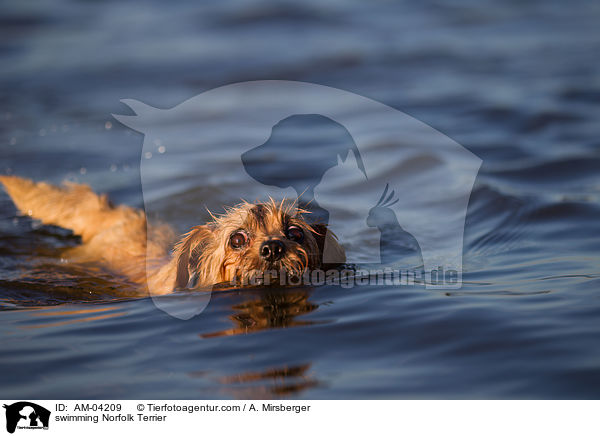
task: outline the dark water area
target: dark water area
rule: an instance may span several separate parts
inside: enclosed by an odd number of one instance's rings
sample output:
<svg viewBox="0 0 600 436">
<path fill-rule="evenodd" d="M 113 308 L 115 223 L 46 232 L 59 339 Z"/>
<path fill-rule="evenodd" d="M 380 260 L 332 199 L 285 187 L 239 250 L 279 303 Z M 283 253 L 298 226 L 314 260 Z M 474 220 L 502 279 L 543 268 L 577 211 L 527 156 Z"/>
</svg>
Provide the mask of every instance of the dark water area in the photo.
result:
<svg viewBox="0 0 600 436">
<path fill-rule="evenodd" d="M 335 87 L 385 103 L 447 135 L 483 160 L 468 206 L 463 251 L 463 288 L 436 291 L 419 286 L 320 286 L 285 289 L 230 290 L 213 293 L 207 308 L 192 320 L 179 320 L 158 309 L 150 298 L 133 298 L 132 284 L 95 266 L 68 264 L 61 254 L 81 241 L 69 232 L 19 216 L 6 193 L 0 195 L 0 398 L 197 398 L 371 399 L 376 398 L 600 398 L 600 66 L 599 4 L 592 2 L 343 2 L 270 3 L 265 1 L 167 4 L 150 1 L 142 3 L 58 1 L 46 4 L 6 1 L 0 8 L 0 172 L 52 182 L 77 181 L 109 194 L 113 202 L 143 207 L 140 165 L 144 136 L 118 123 L 111 115 L 129 113 L 121 99 L 132 98 L 160 108 L 170 108 L 199 93 L 228 83 L 264 79 L 297 80 Z M 191 182 L 196 171 L 182 156 L 176 170 L 160 175 L 160 183 L 143 186 L 154 211 L 181 231 L 209 217 L 198 204 L 228 205 L 243 181 L 210 179 L 200 186 Z M 174 127 L 185 138 L 188 120 Z M 373 143 L 371 147 L 385 150 L 386 144 Z M 174 301 L 195 295 L 172 295 Z"/>
</svg>

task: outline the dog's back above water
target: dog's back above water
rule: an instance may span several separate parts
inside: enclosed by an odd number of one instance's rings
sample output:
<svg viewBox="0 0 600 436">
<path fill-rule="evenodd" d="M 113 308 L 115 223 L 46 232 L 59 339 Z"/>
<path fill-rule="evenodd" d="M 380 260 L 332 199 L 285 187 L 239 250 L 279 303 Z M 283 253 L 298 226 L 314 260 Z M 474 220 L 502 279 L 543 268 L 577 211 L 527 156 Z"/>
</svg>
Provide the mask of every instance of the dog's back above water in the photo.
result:
<svg viewBox="0 0 600 436">
<path fill-rule="evenodd" d="M 340 264 L 345 262 L 344 250 L 323 224 L 308 224 L 304 216 L 307 212 L 296 207 L 296 203 L 272 200 L 256 204 L 244 202 L 225 210 L 224 214 L 215 217 L 207 224 L 196 226 L 178 239 L 167 224 L 149 226 L 144 211 L 125 205 L 113 206 L 105 195 L 96 195 L 89 186 L 71 183 L 57 186 L 13 176 L 0 176 L 0 181 L 20 212 L 46 224 L 64 227 L 81 236 L 82 245 L 71 250 L 69 256 L 72 261 L 96 262 L 117 273 L 122 274 L 140 286 L 140 291 L 155 294 L 166 294 L 178 288 L 208 287 L 218 283 L 228 282 L 237 284 L 256 283 L 256 276 L 267 273 L 298 277 L 308 271 L 322 267 L 322 251 L 327 238 L 327 246 L 333 249 Z"/>
</svg>

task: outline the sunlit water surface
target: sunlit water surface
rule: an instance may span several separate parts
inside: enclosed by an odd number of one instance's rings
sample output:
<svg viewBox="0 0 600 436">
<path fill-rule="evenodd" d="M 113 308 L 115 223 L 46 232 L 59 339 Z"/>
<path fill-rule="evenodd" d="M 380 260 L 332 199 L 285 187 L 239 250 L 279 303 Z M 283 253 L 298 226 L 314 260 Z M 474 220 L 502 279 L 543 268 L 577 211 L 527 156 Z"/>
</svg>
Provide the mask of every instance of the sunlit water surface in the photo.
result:
<svg viewBox="0 0 600 436">
<path fill-rule="evenodd" d="M 461 290 L 433 291 L 420 286 L 321 286 L 305 288 L 218 292 L 202 314 L 184 322 L 157 309 L 150 298 L 131 298 L 131 285 L 99 268 L 66 264 L 60 254 L 79 240 L 64 229 L 43 226 L 17 214 L 8 197 L 0 193 L 0 398 L 598 398 L 600 382 L 600 144 L 598 137 L 600 92 L 598 6 L 591 3 L 534 2 L 523 5 L 465 1 L 450 7 L 439 4 L 291 3 L 285 7 L 262 2 L 225 2 L 197 7 L 194 2 L 165 11 L 163 2 L 135 5 L 59 1 L 46 5 L 4 4 L 1 17 L 0 171 L 53 182 L 68 179 L 90 184 L 95 190 L 109 193 L 114 202 L 141 207 L 140 160 L 143 137 L 112 120 L 110 113 L 128 113 L 120 98 L 135 98 L 158 107 L 169 108 L 201 92 L 223 84 L 254 79 L 302 80 L 332 86 L 367 96 L 402 110 L 449 136 L 484 160 L 469 203 L 464 245 L 464 284 Z M 219 175 L 199 186 L 183 155 L 167 186 L 145 186 L 144 195 L 152 199 L 153 210 L 181 231 L 208 218 L 200 204 L 223 205 L 236 200 L 240 182 L 218 183 Z M 240 158 L 223 153 L 221 159 Z"/>
</svg>

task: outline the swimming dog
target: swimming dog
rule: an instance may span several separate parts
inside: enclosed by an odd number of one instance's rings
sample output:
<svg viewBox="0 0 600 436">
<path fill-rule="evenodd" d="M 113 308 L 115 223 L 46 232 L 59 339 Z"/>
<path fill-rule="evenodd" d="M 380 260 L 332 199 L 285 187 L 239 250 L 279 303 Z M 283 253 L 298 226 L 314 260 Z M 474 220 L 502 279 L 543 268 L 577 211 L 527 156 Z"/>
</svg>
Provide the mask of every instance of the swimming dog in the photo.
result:
<svg viewBox="0 0 600 436">
<path fill-rule="evenodd" d="M 54 225 L 69 229 L 81 237 L 82 244 L 72 249 L 68 256 L 72 262 L 94 262 L 126 277 L 155 295 L 170 293 L 179 288 L 204 288 L 221 283 L 234 283 L 237 287 L 249 284 L 267 284 L 269 276 L 275 283 L 283 283 L 282 278 L 299 277 L 308 271 L 325 267 L 321 261 L 326 238 L 328 246 L 333 246 L 341 265 L 345 260 L 344 252 L 332 233 L 323 224 L 310 224 L 306 219 L 307 211 L 297 207 L 295 202 L 272 200 L 256 204 L 245 202 L 226 208 L 222 215 L 211 215 L 212 220 L 206 224 L 193 227 L 177 240 L 172 229 L 167 224 L 149 225 L 144 211 L 125 205 L 113 206 L 106 195 L 96 195 L 88 185 L 69 183 L 57 186 L 13 176 L 0 176 L 0 181 L 20 212 L 49 225 Z"/>
</svg>

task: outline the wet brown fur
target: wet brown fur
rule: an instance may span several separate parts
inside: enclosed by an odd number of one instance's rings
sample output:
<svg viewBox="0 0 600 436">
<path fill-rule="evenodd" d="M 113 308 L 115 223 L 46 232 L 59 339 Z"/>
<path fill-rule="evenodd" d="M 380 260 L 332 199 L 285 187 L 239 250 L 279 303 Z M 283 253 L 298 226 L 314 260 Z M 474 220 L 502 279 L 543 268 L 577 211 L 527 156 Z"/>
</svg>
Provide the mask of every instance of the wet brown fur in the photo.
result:
<svg viewBox="0 0 600 436">
<path fill-rule="evenodd" d="M 235 281 L 239 286 L 249 283 L 264 271 L 282 271 L 291 276 L 298 276 L 308 270 L 320 268 L 325 237 L 336 249 L 341 264 L 345 261 L 344 253 L 332 234 L 322 225 L 309 225 L 303 217 L 306 212 L 297 208 L 294 202 L 243 203 L 230 208 L 207 224 L 194 227 L 176 242 L 175 234 L 168 225 L 148 226 L 144 211 L 123 205 L 113 206 L 105 195 L 97 195 L 86 185 L 67 183 L 60 187 L 13 176 L 0 176 L 0 180 L 19 211 L 45 223 L 70 229 L 82 237 L 82 244 L 69 254 L 73 261 L 97 262 L 141 285 L 145 285 L 151 294 L 166 294 L 177 288 L 189 287 L 208 287 L 218 283 Z M 278 239 L 285 245 L 285 254 L 278 262 L 268 263 L 259 254 L 260 244 L 269 239 Z M 229 243 L 231 233 L 242 229 L 250 236 L 247 245 L 235 250 Z M 291 224 L 304 230 L 304 240 L 300 243 L 288 240 L 285 231 Z"/>
</svg>

